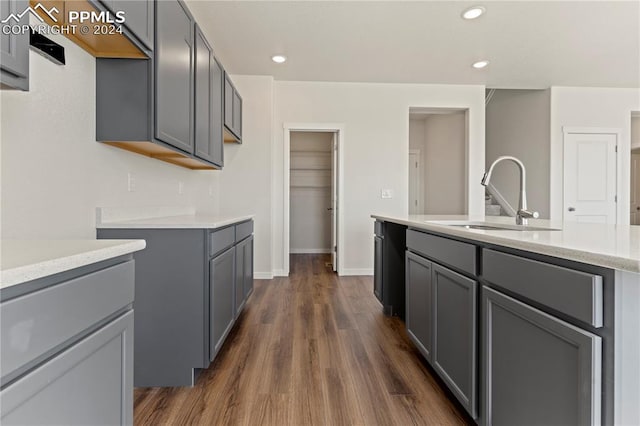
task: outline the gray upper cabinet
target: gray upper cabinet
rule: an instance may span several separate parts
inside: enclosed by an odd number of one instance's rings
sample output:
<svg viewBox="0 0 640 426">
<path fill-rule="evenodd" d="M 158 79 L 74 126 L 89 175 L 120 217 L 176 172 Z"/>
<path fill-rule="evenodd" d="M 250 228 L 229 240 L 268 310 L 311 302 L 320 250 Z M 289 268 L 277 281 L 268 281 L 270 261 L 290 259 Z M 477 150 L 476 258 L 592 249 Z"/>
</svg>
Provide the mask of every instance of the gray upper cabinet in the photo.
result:
<svg viewBox="0 0 640 426">
<path fill-rule="evenodd" d="M 432 357 L 433 306 L 432 263 L 425 259 L 410 252 L 406 252 L 406 306 L 405 316 L 407 331 L 411 339 L 416 345 L 420 351 L 427 360 L 431 361 Z"/>
<path fill-rule="evenodd" d="M 484 359 L 483 363 L 482 404 L 486 425 L 601 425 L 601 338 L 489 288 L 483 287 L 482 333 Z"/>
<path fill-rule="evenodd" d="M 222 345 L 233 324 L 234 318 L 234 299 L 235 277 L 235 247 L 232 247 L 215 258 L 210 261 L 210 334 L 210 360 L 212 361 Z"/>
<path fill-rule="evenodd" d="M 28 78 L 29 70 L 29 33 L 19 34 L 4 34 L 0 34 L 0 87 L 3 89 L 18 89 L 27 91 L 29 88 L 29 82 Z M 0 16 L 6 17 L 12 14 L 20 13 L 29 6 L 28 0 L 2 0 L 0 3 Z M 22 19 L 27 21 L 28 14 Z M 11 24 L 16 24 L 12 20 Z"/>
<path fill-rule="evenodd" d="M 136 37 L 143 43 L 146 48 L 153 49 L 154 33 L 154 10 L 155 0 L 102 0 L 110 10 L 115 12 L 119 11 L 123 11 L 125 15 L 125 25 L 132 33 Z"/>
<path fill-rule="evenodd" d="M 223 162 L 222 103 L 222 84 L 223 72 L 221 67 L 214 57 L 212 49 L 198 26 L 195 27 L 195 86 L 194 90 L 195 96 L 195 155 L 211 162 L 222 168 Z"/>
<path fill-rule="evenodd" d="M 432 365 L 461 403 L 473 418 L 477 418 L 477 312 L 476 308 L 478 283 L 439 265 L 433 263 L 433 272 L 432 279 L 434 316 Z"/>
<path fill-rule="evenodd" d="M 242 98 L 231 81 L 229 75 L 225 71 L 224 80 L 225 78 L 224 91 L 224 112 L 225 142 L 229 142 L 242 143 Z"/>
<path fill-rule="evenodd" d="M 155 56 L 155 137 L 164 142 L 189 153 L 193 153 L 194 146 L 193 139 L 193 64 L 193 35 L 194 29 L 192 17 L 182 2 L 175 0 L 169 1 L 157 1 L 156 6 L 156 43 L 154 52 Z"/>
</svg>

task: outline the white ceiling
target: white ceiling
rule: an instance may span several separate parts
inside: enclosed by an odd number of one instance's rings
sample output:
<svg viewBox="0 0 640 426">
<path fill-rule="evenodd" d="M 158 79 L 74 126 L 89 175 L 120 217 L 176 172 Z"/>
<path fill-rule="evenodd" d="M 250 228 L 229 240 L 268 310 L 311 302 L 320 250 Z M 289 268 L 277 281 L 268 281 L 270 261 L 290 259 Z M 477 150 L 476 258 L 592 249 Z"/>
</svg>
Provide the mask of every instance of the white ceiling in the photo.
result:
<svg viewBox="0 0 640 426">
<path fill-rule="evenodd" d="M 563 86 L 640 87 L 640 1 L 453 1 L 332 1 L 222 1 L 190 0 L 188 5 L 230 73 L 272 75 L 278 80 L 344 81 L 359 82 L 482 84 L 497 88 L 545 88 L 553 85 Z M 461 11 L 474 4 L 483 4 L 488 12 L 474 22 L 460 19 Z M 490 59 L 490 65 L 484 70 L 473 69 L 470 64 L 481 59 Z M 285 54 L 289 60 L 280 66 L 269 60 L 273 54 Z"/>
</svg>

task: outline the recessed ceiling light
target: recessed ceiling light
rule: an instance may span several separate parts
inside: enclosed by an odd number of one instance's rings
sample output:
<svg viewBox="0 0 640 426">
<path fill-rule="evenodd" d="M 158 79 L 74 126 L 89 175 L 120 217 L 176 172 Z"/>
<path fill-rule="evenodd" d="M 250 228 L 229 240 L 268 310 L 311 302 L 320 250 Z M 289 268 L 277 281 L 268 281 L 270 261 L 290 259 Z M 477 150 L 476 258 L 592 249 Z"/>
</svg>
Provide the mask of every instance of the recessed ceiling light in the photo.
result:
<svg viewBox="0 0 640 426">
<path fill-rule="evenodd" d="M 481 6 L 474 6 L 465 10 L 462 14 L 463 19 L 471 20 L 475 19 L 479 17 L 485 13 L 485 8 Z"/>
<path fill-rule="evenodd" d="M 281 55 L 275 55 L 271 58 L 273 62 L 280 64 L 280 63 L 284 63 L 287 59 L 285 56 Z"/>
<path fill-rule="evenodd" d="M 487 60 L 482 60 L 472 64 L 473 67 L 477 69 L 481 69 L 484 68 L 489 65 L 489 61 Z"/>
</svg>

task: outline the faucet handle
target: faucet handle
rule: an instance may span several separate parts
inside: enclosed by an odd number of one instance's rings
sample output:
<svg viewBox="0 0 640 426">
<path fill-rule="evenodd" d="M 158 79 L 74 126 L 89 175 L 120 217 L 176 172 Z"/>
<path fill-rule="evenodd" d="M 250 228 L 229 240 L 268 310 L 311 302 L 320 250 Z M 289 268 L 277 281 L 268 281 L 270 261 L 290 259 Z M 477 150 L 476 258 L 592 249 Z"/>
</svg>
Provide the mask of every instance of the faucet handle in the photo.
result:
<svg viewBox="0 0 640 426">
<path fill-rule="evenodd" d="M 519 210 L 518 213 L 519 216 L 523 218 L 532 218 L 536 219 L 539 218 L 539 214 L 537 211 Z"/>
</svg>

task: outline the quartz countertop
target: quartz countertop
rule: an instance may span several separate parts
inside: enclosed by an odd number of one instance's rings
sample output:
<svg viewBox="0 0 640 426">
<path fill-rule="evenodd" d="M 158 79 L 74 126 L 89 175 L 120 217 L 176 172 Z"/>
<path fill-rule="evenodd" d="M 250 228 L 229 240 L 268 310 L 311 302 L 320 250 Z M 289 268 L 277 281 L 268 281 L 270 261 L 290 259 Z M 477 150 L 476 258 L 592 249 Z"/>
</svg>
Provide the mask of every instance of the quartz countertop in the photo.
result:
<svg viewBox="0 0 640 426">
<path fill-rule="evenodd" d="M 0 289 L 8 287 L 44 277 L 142 250 L 146 247 L 146 242 L 142 240 L 2 240 L 0 256 Z"/>
<path fill-rule="evenodd" d="M 595 224 L 564 222 L 553 222 L 546 220 L 529 219 L 529 225 L 534 226 L 561 229 L 559 230 L 540 230 L 524 231 L 502 230 L 482 230 L 446 225 L 437 221 L 473 221 L 500 224 L 515 224 L 515 217 L 491 217 L 420 215 L 370 215 L 375 219 L 399 224 L 418 229 L 422 229 L 462 238 L 498 245 L 618 270 L 639 273 L 640 269 L 640 226 Z"/>
<path fill-rule="evenodd" d="M 183 215 L 120 220 L 104 222 L 100 222 L 95 226 L 99 229 L 145 228 L 154 229 L 213 229 L 253 219 L 254 215 L 226 216 L 211 215 L 201 214 L 189 214 Z"/>
</svg>

